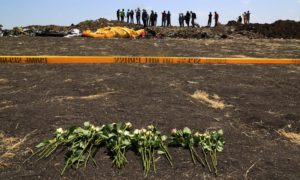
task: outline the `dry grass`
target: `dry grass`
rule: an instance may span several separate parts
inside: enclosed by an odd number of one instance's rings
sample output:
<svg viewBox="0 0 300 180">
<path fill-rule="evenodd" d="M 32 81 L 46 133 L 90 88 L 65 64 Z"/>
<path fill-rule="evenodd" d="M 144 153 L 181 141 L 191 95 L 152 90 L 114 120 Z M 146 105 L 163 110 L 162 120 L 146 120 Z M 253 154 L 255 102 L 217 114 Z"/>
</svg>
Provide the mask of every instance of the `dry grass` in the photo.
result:
<svg viewBox="0 0 300 180">
<path fill-rule="evenodd" d="M 16 107 L 12 105 L 6 105 L 8 106 L 0 107 L 0 111 L 11 108 L 12 108 Z"/>
<path fill-rule="evenodd" d="M 2 132 L 0 132 L 0 169 L 2 169 L 9 166 L 10 165 L 10 161 L 14 158 L 20 149 L 20 146 L 26 141 L 28 137 L 34 133 L 36 131 L 34 131 L 28 134 L 23 138 L 11 137 L 6 135 Z"/>
<path fill-rule="evenodd" d="M 0 111 L 3 110 L 11 108 L 14 108 L 16 106 L 12 105 L 12 102 L 10 101 L 3 101 L 1 102 L 0 103 Z"/>
<path fill-rule="evenodd" d="M 217 109 L 221 109 L 222 111 L 225 107 L 225 104 L 224 103 L 219 96 L 215 94 L 212 96 L 210 96 L 207 92 L 199 90 L 195 92 L 194 93 L 194 94 L 190 96 L 193 97 L 195 99 L 199 100 L 204 103 L 209 105 L 211 107 Z"/>
<path fill-rule="evenodd" d="M 277 131 L 280 135 L 285 137 L 290 140 L 290 141 L 299 145 L 300 145 L 300 133 L 288 132 L 287 132 L 283 129 Z"/>
<path fill-rule="evenodd" d="M 103 93 L 98 93 L 94 95 L 84 96 L 59 96 L 54 98 L 54 100 L 60 101 L 61 102 L 67 100 L 94 100 L 104 97 L 108 96 L 108 95 L 116 93 L 117 92 L 107 92 Z"/>
<path fill-rule="evenodd" d="M 8 83 L 8 80 L 6 79 L 1 79 L 0 77 L 0 84 L 4 84 Z"/>
</svg>

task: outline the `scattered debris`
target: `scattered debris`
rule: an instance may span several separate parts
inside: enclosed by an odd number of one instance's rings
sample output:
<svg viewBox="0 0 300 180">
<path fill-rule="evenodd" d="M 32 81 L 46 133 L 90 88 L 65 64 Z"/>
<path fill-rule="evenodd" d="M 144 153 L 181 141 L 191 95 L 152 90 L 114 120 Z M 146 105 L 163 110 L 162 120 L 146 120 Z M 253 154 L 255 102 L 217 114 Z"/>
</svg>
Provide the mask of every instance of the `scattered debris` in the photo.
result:
<svg viewBox="0 0 300 180">
<path fill-rule="evenodd" d="M 247 37 L 251 39 L 264 38 L 275 38 L 296 39 L 300 39 L 300 22 L 292 21 L 288 20 L 284 21 L 282 19 L 271 24 L 246 24 L 246 25 L 238 23 L 235 21 L 230 21 L 225 25 L 220 25 L 214 28 L 208 27 L 189 28 L 169 27 L 148 27 L 146 31 L 156 35 L 156 33 L 159 37 L 180 38 L 206 39 L 211 38 L 220 39 L 233 38 L 241 36 Z M 12 30 L 0 30 L 0 36 L 44 36 L 73 37 L 80 36 L 77 30 L 82 32 L 88 30 L 95 31 L 99 28 L 110 27 L 115 27 L 117 26 L 130 28 L 136 30 L 144 28 L 140 25 L 122 22 L 114 20 L 110 21 L 103 18 L 95 20 L 89 20 L 81 22 L 76 25 L 66 26 L 61 26 L 51 25 L 45 26 L 33 25 L 22 28 L 23 27 L 16 27 Z M 72 32 L 73 28 L 77 32 Z"/>
<path fill-rule="evenodd" d="M 195 99 L 200 100 L 202 102 L 209 104 L 209 106 L 216 109 L 221 109 L 222 111 L 225 107 L 225 104 L 224 103 L 220 98 L 218 95 L 214 95 L 210 97 L 208 93 L 204 91 L 199 90 L 197 91 L 192 95 L 190 96 L 193 97 Z"/>
<path fill-rule="evenodd" d="M 300 145 L 300 133 L 288 132 L 283 129 L 281 129 L 277 131 L 280 135 L 285 137 L 289 139 L 290 141 L 299 145 Z"/>
<path fill-rule="evenodd" d="M 145 36 L 145 31 L 146 30 L 142 29 L 136 31 L 133 29 L 128 28 L 124 27 L 107 27 L 98 29 L 97 30 L 96 32 L 89 31 L 91 30 L 84 31 L 82 35 L 85 37 L 102 38 L 135 38 Z"/>
<path fill-rule="evenodd" d="M 36 130 L 33 131 L 22 138 L 12 137 L 7 135 L 2 132 L 0 132 L 0 169 L 7 167 L 10 165 L 10 160 L 14 158 L 19 150 L 21 145 L 27 140 L 27 138 L 36 132 Z"/>
<path fill-rule="evenodd" d="M 80 30 L 78 29 L 73 29 L 69 31 L 68 35 L 67 35 L 63 37 L 69 38 L 74 37 L 78 37 L 82 35 Z"/>
<path fill-rule="evenodd" d="M 108 95 L 116 93 L 117 92 L 107 92 L 103 93 L 98 93 L 93 95 L 83 96 L 58 96 L 54 98 L 56 100 L 61 102 L 67 100 L 93 100 L 108 96 Z"/>
</svg>

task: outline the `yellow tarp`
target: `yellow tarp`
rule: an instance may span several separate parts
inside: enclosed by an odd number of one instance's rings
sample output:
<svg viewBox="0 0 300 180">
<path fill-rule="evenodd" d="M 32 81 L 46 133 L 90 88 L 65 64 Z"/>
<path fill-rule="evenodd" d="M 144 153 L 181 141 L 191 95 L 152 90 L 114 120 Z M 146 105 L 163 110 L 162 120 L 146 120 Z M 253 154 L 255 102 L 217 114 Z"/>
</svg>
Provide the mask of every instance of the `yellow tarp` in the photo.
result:
<svg viewBox="0 0 300 180">
<path fill-rule="evenodd" d="M 88 30 L 85 31 L 81 34 L 86 37 L 101 38 L 136 38 L 141 36 L 145 33 L 144 29 L 139 30 L 135 31 L 135 30 L 124 27 L 104 27 L 106 28 L 101 28 L 99 29 L 95 32 Z"/>
</svg>

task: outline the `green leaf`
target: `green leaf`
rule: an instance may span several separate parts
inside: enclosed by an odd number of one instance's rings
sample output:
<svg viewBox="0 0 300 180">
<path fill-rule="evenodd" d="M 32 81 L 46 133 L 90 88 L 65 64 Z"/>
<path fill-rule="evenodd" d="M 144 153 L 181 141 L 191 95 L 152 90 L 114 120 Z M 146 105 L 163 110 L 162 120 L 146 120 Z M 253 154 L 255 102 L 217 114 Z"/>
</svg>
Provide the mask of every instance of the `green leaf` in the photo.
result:
<svg viewBox="0 0 300 180">
<path fill-rule="evenodd" d="M 162 137 L 161 135 L 161 140 L 164 141 L 168 140 L 167 139 L 167 136 L 163 135 Z"/>
<path fill-rule="evenodd" d="M 222 152 L 224 148 L 219 146 L 218 146 L 216 150 L 219 152 Z"/>
<path fill-rule="evenodd" d="M 192 133 L 190 129 L 191 128 L 186 127 L 183 129 L 183 133 L 186 134 L 191 134 Z"/>
<path fill-rule="evenodd" d="M 82 133 L 87 136 L 91 135 L 90 134 L 90 131 L 88 130 L 82 130 Z"/>
<path fill-rule="evenodd" d="M 129 140 L 125 140 L 124 139 L 123 144 L 127 146 L 131 145 L 131 142 Z"/>
<path fill-rule="evenodd" d="M 86 144 L 85 143 L 81 141 L 79 145 L 82 149 L 85 148 Z"/>
<path fill-rule="evenodd" d="M 159 150 L 156 152 L 160 155 L 166 154 L 165 153 L 165 152 L 161 150 Z"/>
<path fill-rule="evenodd" d="M 68 136 L 68 140 L 72 139 L 76 136 L 73 135 L 69 135 L 71 136 Z"/>
<path fill-rule="evenodd" d="M 47 144 L 43 142 L 41 144 L 40 142 L 37 146 L 36 144 L 36 148 L 41 148 Z"/>
</svg>

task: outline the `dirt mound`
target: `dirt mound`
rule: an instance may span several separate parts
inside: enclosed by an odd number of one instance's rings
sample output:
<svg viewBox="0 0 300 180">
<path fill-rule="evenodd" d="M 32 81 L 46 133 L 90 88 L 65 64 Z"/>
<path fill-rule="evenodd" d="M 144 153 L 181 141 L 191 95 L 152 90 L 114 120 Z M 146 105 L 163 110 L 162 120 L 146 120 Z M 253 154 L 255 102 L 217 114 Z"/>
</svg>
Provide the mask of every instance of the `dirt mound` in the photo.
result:
<svg viewBox="0 0 300 180">
<path fill-rule="evenodd" d="M 38 31 L 48 31 L 61 32 L 65 32 L 69 30 L 70 28 L 69 26 L 65 26 L 51 25 L 42 26 L 40 25 L 31 25 L 24 28 L 25 29 L 32 29 Z"/>
<path fill-rule="evenodd" d="M 106 27 L 109 26 L 119 26 L 124 27 L 124 26 L 135 29 L 140 29 L 143 27 L 139 26 L 140 25 L 126 23 L 115 20 L 110 21 L 106 19 L 102 18 L 95 20 L 89 20 L 81 22 L 75 26 L 77 28 L 81 30 L 85 30 L 89 29 L 94 31 L 100 28 Z"/>
<path fill-rule="evenodd" d="M 76 28 L 81 30 L 82 31 L 89 29 L 89 30 L 96 31 L 97 29 L 109 26 L 116 26 L 127 27 L 135 29 L 140 29 L 144 27 L 134 24 L 130 24 L 114 20 L 110 21 L 104 18 L 100 18 L 96 20 L 89 20 L 83 21 L 77 24 L 76 25 L 72 24 L 69 26 L 48 25 L 44 26 L 36 25 L 31 25 L 24 28 L 29 29 L 34 29 L 40 31 L 62 32 L 67 32 L 72 29 Z"/>
<path fill-rule="evenodd" d="M 190 28 L 184 27 L 186 28 L 172 27 L 163 27 L 165 28 L 159 27 L 152 27 L 148 29 L 150 29 L 161 35 L 163 37 L 174 38 L 195 39 L 211 39 L 209 38 L 217 39 L 221 39 L 232 38 L 236 37 L 237 34 L 240 34 L 236 31 L 236 27 L 232 26 L 227 26 L 221 25 L 217 27 L 208 27 L 194 28 Z M 250 38 L 259 38 L 259 35 L 256 33 L 247 32 L 242 34 L 242 36 L 246 36 Z"/>
<path fill-rule="evenodd" d="M 253 24 L 238 26 L 236 30 L 237 31 L 242 32 L 247 31 L 245 32 L 250 32 L 262 35 L 263 36 L 269 38 L 275 38 L 294 39 L 300 39 L 300 22 L 292 21 L 288 20 L 284 21 L 282 19 L 271 24 Z"/>
<path fill-rule="evenodd" d="M 288 20 L 284 21 L 282 19 L 271 24 L 251 24 L 245 25 L 239 24 L 235 21 L 229 21 L 227 25 L 220 25 L 217 27 L 212 28 L 208 27 L 194 28 L 164 27 L 149 27 L 151 34 L 157 34 L 163 37 L 176 38 L 181 38 L 204 39 L 211 38 L 220 39 L 240 37 L 241 36 L 251 38 L 251 39 L 256 38 L 273 38 L 296 39 L 300 39 L 300 22 L 292 21 Z M 81 22 L 76 25 L 66 26 L 58 26 L 54 25 L 44 26 L 39 26 L 35 25 L 26 27 L 26 28 L 33 29 L 41 31 L 46 31 L 44 30 L 59 32 L 66 32 L 73 28 L 77 28 L 81 30 L 81 31 L 89 29 L 93 31 L 98 30 L 96 29 L 111 26 L 118 26 L 131 28 L 136 30 L 144 27 L 139 25 L 134 24 L 130 24 L 114 20 L 110 21 L 103 18 L 95 20 L 89 20 Z"/>
</svg>

